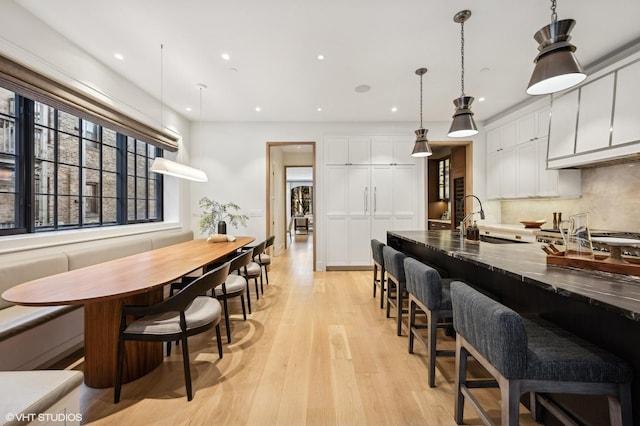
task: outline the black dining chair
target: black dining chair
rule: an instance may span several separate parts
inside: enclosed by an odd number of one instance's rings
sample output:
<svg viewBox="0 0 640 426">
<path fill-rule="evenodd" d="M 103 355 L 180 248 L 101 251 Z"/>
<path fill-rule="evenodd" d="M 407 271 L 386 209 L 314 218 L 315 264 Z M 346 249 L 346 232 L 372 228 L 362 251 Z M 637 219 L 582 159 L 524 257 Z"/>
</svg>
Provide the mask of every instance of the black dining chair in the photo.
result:
<svg viewBox="0 0 640 426">
<path fill-rule="evenodd" d="M 264 270 L 265 277 L 267 285 L 269 284 L 268 266 L 271 264 L 271 256 L 265 252 L 269 249 L 269 247 L 273 246 L 275 240 L 275 236 L 273 235 L 268 237 L 265 241 L 265 251 L 257 255 L 256 261 Z"/>
<path fill-rule="evenodd" d="M 242 273 L 252 261 L 252 251 L 247 251 L 239 254 L 230 261 L 229 273 L 224 282 L 212 289 L 212 295 L 223 303 L 227 339 L 227 343 L 231 343 L 230 318 L 228 307 L 228 299 L 240 297 L 241 306 L 244 320 L 246 320 L 245 300 L 244 296 L 246 293 L 249 305 L 249 313 L 251 313 L 248 281 Z"/>
<path fill-rule="evenodd" d="M 135 340 L 144 341 L 167 342 L 167 354 L 171 354 L 171 341 L 182 340 L 183 363 L 187 396 L 189 401 L 193 398 L 187 337 L 198 334 L 215 327 L 219 357 L 223 356 L 219 322 L 220 323 L 222 309 L 219 301 L 205 294 L 225 282 L 229 272 L 229 262 L 199 277 L 187 285 L 174 295 L 154 305 L 144 306 L 125 305 L 122 309 L 118 340 L 117 355 L 117 363 L 114 392 L 114 404 L 120 401 L 123 365 L 125 352 L 125 341 Z M 134 317 L 139 318 L 128 322 L 128 318 Z"/>
<path fill-rule="evenodd" d="M 258 261 L 259 259 L 259 255 L 263 253 L 265 249 L 266 241 L 265 240 L 252 247 L 247 249 L 252 252 L 252 261 L 241 271 L 241 275 L 245 276 L 246 279 L 249 280 L 253 279 L 255 284 L 256 294 L 256 299 L 259 299 L 259 295 L 262 293 L 263 295 L 263 290 L 262 267 Z M 258 279 L 260 279 L 260 289 L 258 286 Z"/>
</svg>

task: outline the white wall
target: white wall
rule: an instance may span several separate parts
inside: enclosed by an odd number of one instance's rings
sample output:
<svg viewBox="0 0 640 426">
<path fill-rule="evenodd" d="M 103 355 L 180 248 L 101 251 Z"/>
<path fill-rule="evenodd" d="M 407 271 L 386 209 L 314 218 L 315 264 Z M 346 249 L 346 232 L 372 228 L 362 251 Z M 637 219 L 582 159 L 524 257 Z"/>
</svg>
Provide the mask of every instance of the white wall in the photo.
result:
<svg viewBox="0 0 640 426">
<path fill-rule="evenodd" d="M 266 235 L 265 210 L 266 194 L 265 180 L 266 168 L 266 142 L 287 142 L 316 141 L 316 181 L 313 186 L 316 193 L 316 212 L 319 217 L 324 215 L 323 190 L 323 140 L 325 135 L 392 135 L 413 134 L 417 123 L 225 123 L 207 122 L 202 124 L 205 143 L 194 144 L 193 151 L 196 162 L 195 166 L 204 168 L 209 177 L 209 183 L 191 185 L 191 227 L 195 234 L 199 235 L 198 222 L 199 215 L 198 200 L 205 195 L 221 201 L 232 201 L 241 206 L 243 212 L 251 216 L 246 229 L 235 231 L 239 234 L 252 235 L 263 239 Z M 473 174 L 474 192 L 480 199 L 484 199 L 485 189 L 485 158 L 484 135 L 480 134 L 474 138 L 473 157 L 474 170 Z M 319 220 L 314 220 L 316 227 L 316 270 L 324 270 L 324 237 Z M 452 141 L 446 135 L 450 123 L 426 123 L 425 127 L 429 128 L 429 139 L 433 141 Z M 193 123 L 191 131 L 194 140 L 200 140 L 200 123 Z M 421 211 L 425 211 L 423 199 Z"/>
</svg>

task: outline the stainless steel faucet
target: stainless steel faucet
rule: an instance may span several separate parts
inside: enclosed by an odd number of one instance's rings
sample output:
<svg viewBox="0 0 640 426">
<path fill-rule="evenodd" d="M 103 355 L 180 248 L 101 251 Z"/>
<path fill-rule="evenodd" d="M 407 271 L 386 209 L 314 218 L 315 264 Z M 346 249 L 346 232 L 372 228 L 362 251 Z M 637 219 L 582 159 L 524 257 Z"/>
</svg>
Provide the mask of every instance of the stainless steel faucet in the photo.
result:
<svg viewBox="0 0 640 426">
<path fill-rule="evenodd" d="M 466 233 L 466 224 L 467 220 L 471 218 L 475 214 L 480 214 L 481 221 L 485 219 L 485 214 L 480 200 L 476 195 L 470 194 L 463 197 L 463 204 L 467 197 L 473 197 L 479 202 L 480 206 L 480 210 L 477 212 L 472 212 L 466 215 L 460 223 L 459 227 L 460 231 L 460 237 L 461 241 L 465 239 Z"/>
</svg>

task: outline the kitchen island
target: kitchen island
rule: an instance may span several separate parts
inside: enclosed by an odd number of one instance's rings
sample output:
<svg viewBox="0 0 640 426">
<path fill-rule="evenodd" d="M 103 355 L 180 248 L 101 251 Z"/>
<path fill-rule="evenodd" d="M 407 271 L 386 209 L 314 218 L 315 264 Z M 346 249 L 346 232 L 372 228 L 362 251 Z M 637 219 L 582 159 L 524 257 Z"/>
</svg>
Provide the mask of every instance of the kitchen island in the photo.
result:
<svg viewBox="0 0 640 426">
<path fill-rule="evenodd" d="M 446 269 L 451 277 L 459 278 L 489 293 L 502 303 L 521 313 L 540 315 L 585 339 L 593 342 L 628 361 L 634 369 L 634 381 L 632 385 L 633 414 L 636 425 L 640 420 L 640 277 L 548 266 L 545 254 L 537 243 L 492 244 L 487 242 L 462 240 L 455 231 L 388 231 L 386 243 L 408 255 Z M 563 396 L 556 396 L 556 400 L 586 424 L 608 424 L 606 398 Z"/>
</svg>

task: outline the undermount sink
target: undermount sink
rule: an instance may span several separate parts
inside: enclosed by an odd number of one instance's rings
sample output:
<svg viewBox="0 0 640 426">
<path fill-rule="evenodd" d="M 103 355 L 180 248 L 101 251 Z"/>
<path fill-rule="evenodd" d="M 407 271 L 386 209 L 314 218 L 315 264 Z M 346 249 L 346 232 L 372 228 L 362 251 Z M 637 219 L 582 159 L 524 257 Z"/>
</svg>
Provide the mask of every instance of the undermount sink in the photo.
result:
<svg viewBox="0 0 640 426">
<path fill-rule="evenodd" d="M 480 237 L 480 241 L 481 241 L 493 244 L 526 244 L 529 242 L 523 241 L 519 241 L 489 236 L 485 235 L 481 235 Z"/>
</svg>

